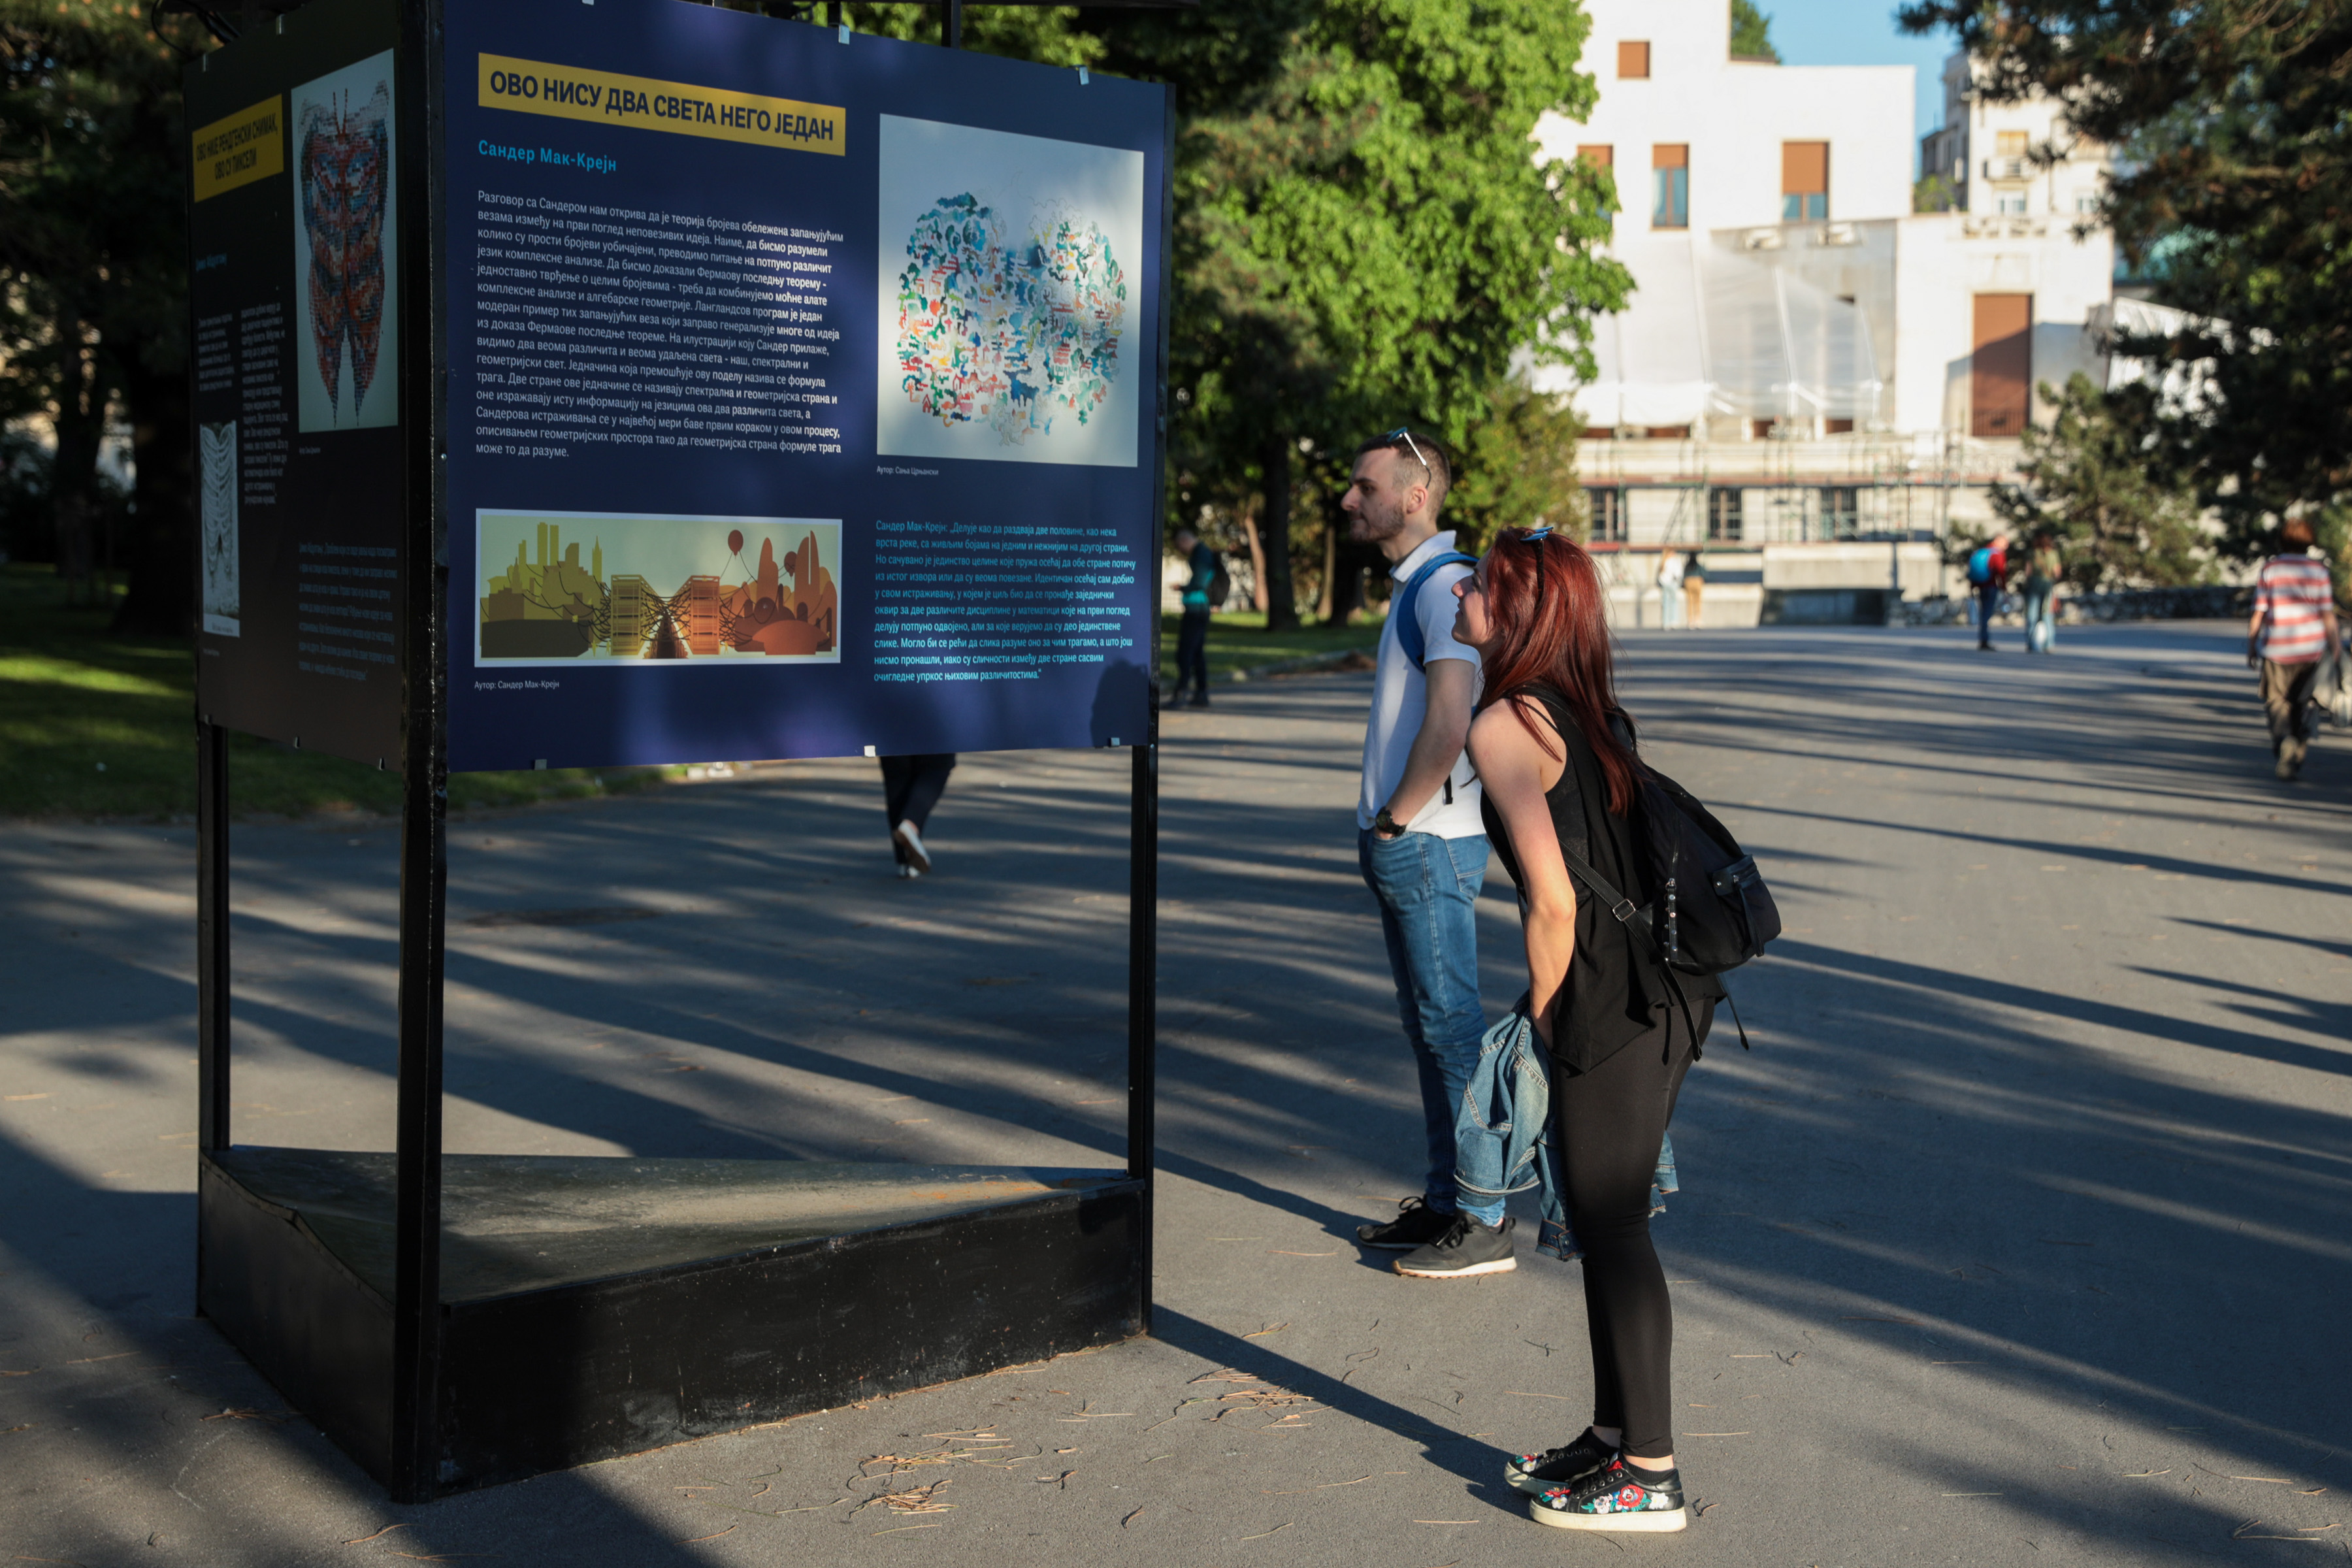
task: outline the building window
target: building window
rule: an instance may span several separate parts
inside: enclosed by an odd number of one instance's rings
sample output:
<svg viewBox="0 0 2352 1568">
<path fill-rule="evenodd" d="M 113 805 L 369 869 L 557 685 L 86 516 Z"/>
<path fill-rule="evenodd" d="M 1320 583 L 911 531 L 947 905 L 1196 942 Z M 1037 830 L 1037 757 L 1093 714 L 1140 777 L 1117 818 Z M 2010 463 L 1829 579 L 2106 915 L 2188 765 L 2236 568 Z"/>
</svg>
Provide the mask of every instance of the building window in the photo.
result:
<svg viewBox="0 0 2352 1568">
<path fill-rule="evenodd" d="M 2023 216 L 2029 212 L 2029 198 L 2027 193 L 1997 193 L 1995 209 L 1997 214 L 2010 216 Z"/>
<path fill-rule="evenodd" d="M 1855 423 L 1852 418 L 1828 417 L 1823 420 L 1823 432 L 1825 436 L 1835 436 L 1853 433 Z"/>
<path fill-rule="evenodd" d="M 1970 406 L 1969 434 L 1980 439 L 2021 437 L 2028 416 L 2032 371 L 2031 347 L 2032 297 L 2030 293 L 1977 294 L 1973 300 Z"/>
<path fill-rule="evenodd" d="M 1782 173 L 1783 221 L 1826 221 L 1829 216 L 1828 196 L 1829 143 L 1822 142 L 1787 142 L 1783 143 Z"/>
<path fill-rule="evenodd" d="M 1646 79 L 1651 76 L 1650 57 L 1650 44 L 1646 41 L 1619 41 L 1617 76 L 1621 79 Z"/>
<path fill-rule="evenodd" d="M 1660 144 L 1654 146 L 1654 193 L 1652 227 L 1655 229 L 1685 229 L 1688 227 L 1688 148 L 1686 144 Z"/>
<path fill-rule="evenodd" d="M 2022 131 L 2000 131 L 1996 133 L 1996 157 L 2005 160 L 2023 159 L 2028 153 L 2029 134 Z"/>
<path fill-rule="evenodd" d="M 1736 542 L 1743 539 L 1742 490 L 1732 487 L 1712 487 L 1708 491 L 1707 539 L 1712 542 Z"/>
<path fill-rule="evenodd" d="M 1852 540 L 1859 531 L 1858 490 L 1856 487 L 1822 487 L 1820 493 L 1820 537 L 1830 540 Z"/>
<path fill-rule="evenodd" d="M 1613 488 L 1588 487 L 1586 492 L 1590 507 L 1591 525 L 1589 538 L 1594 542 L 1622 542 L 1625 538 L 1624 496 L 1622 489 Z"/>
<path fill-rule="evenodd" d="M 2074 211 L 2080 215 L 2093 215 L 2099 211 L 2099 197 L 2094 193 L 2084 193 L 2076 195 L 2074 201 Z"/>
</svg>

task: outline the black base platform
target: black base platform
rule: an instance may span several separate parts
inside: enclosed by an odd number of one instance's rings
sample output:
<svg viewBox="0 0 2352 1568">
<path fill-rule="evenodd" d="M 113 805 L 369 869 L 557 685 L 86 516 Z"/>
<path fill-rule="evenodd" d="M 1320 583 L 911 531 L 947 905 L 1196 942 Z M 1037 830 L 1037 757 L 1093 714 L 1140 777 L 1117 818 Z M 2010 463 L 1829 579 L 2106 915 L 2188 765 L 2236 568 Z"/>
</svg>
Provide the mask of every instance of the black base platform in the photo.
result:
<svg viewBox="0 0 2352 1568">
<path fill-rule="evenodd" d="M 438 1492 L 476 1488 L 1113 1342 L 1141 1331 L 1144 1184 L 1119 1172 L 821 1163 L 450 1155 L 442 1159 L 444 1346 L 436 1425 Z M 200 1179 L 201 1308 L 289 1398 L 377 1479 L 387 1479 L 391 1439 L 394 1156 L 382 1153 L 238 1147 L 204 1157 Z"/>
</svg>

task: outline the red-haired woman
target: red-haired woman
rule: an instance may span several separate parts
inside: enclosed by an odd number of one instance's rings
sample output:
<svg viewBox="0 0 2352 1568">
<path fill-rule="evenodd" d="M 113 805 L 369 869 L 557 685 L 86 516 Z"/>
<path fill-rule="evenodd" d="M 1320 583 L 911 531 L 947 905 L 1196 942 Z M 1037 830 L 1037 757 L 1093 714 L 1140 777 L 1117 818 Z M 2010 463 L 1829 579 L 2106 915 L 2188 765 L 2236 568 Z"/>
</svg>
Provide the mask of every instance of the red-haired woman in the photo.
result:
<svg viewBox="0 0 2352 1568">
<path fill-rule="evenodd" d="M 1467 744 L 1483 785 L 1486 827 L 1520 892 L 1529 990 L 1520 1005 L 1553 1058 L 1552 1102 L 1568 1215 L 1580 1247 L 1595 1387 L 1592 1426 L 1559 1447 L 1508 1461 L 1506 1479 L 1530 1496 L 1530 1515 L 1544 1523 L 1584 1530 L 1676 1531 L 1688 1522 L 1671 1440 L 1671 1309 L 1664 1276 L 1650 1238 L 1651 1183 L 1677 1092 L 1710 1023 L 1718 989 L 1706 980 L 1671 979 L 1640 923 L 1621 922 L 1570 877 L 1563 844 L 1638 905 L 1651 898 L 1650 878 L 1637 851 L 1643 772 L 1632 723 L 1616 700 L 1602 588 L 1591 558 L 1569 537 L 1548 529 L 1506 531 L 1456 592 L 1461 602 L 1454 637 L 1481 652 L 1486 685 Z"/>
</svg>

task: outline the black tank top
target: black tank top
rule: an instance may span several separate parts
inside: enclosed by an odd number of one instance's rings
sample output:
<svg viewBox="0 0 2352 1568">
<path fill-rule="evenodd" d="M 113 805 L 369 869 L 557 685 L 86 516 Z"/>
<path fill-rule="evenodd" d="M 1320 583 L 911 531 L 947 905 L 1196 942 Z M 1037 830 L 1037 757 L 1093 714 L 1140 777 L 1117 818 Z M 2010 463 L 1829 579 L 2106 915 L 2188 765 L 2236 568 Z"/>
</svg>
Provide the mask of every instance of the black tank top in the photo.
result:
<svg viewBox="0 0 2352 1568">
<path fill-rule="evenodd" d="M 1666 1048 L 1673 993 L 1652 944 L 1639 930 L 1615 919 L 1593 892 L 1577 881 L 1576 950 L 1554 1008 L 1553 1053 L 1569 1071 L 1584 1072 L 1645 1037 L 1657 1036 L 1660 1048 Z M 1521 693 L 1541 704 L 1552 721 L 1567 757 L 1559 780 L 1545 795 L 1559 843 L 1578 854 L 1638 906 L 1653 895 L 1630 819 L 1609 812 L 1606 774 L 1561 694 L 1547 685 L 1530 685 Z M 1482 820 L 1506 869 L 1524 898 L 1528 885 L 1515 847 L 1489 795 L 1482 795 Z M 1682 982 L 1693 1003 L 1717 994 L 1708 982 Z M 1631 743 L 1630 727 L 1619 731 Z"/>
</svg>

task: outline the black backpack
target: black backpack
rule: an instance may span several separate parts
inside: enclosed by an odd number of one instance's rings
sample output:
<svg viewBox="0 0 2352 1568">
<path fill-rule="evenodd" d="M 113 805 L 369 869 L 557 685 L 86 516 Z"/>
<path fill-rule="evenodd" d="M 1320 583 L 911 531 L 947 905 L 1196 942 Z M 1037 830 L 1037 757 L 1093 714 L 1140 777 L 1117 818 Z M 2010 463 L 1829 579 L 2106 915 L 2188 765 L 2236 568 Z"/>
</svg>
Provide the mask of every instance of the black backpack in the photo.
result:
<svg viewBox="0 0 2352 1568">
<path fill-rule="evenodd" d="M 1208 588 L 1210 608 L 1213 611 L 1222 611 L 1232 595 L 1233 584 L 1226 558 L 1222 551 L 1214 552 L 1214 566 Z"/>
<path fill-rule="evenodd" d="M 1695 795 L 1661 773 L 1646 770 L 1640 789 L 1643 850 L 1648 857 L 1654 895 L 1650 904 L 1636 906 L 1582 858 L 1561 846 L 1565 865 L 1621 922 L 1640 921 L 1669 974 L 1717 975 L 1760 955 L 1782 930 L 1776 905 L 1752 858 Z M 1735 1003 L 1731 1008 L 1744 1049 L 1748 1044 Z"/>
</svg>

